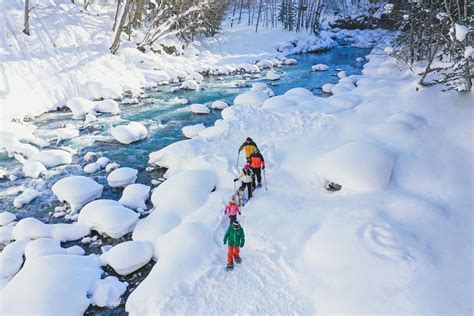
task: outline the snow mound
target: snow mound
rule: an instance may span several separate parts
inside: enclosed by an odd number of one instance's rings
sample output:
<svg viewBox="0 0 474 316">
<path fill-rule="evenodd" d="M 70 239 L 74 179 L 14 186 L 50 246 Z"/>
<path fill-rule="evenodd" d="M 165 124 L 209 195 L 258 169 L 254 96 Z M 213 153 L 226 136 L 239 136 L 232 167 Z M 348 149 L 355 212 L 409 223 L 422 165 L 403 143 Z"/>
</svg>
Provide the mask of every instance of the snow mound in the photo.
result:
<svg viewBox="0 0 474 316">
<path fill-rule="evenodd" d="M 131 168 L 127 167 L 123 167 L 117 169 L 113 171 L 107 176 L 107 180 L 108 184 L 112 187 L 124 187 L 136 181 L 138 170 L 136 169 Z"/>
<path fill-rule="evenodd" d="M 38 161 L 42 163 L 46 168 L 50 168 L 65 164 L 70 164 L 72 161 L 72 157 L 71 153 L 63 150 L 57 149 L 50 149 L 46 150 L 42 150 L 31 157 L 30 161 Z"/>
<path fill-rule="evenodd" d="M 295 101 L 291 99 L 286 96 L 283 96 L 279 95 L 281 96 L 276 96 L 268 99 L 263 103 L 262 108 L 268 110 L 277 110 L 293 108 L 297 105 Z"/>
<path fill-rule="evenodd" d="M 100 101 L 96 103 L 94 110 L 97 112 L 114 114 L 118 114 L 120 111 L 119 106 L 117 102 L 111 99 L 107 99 L 107 100 Z"/>
<path fill-rule="evenodd" d="M 288 58 L 284 60 L 283 63 L 285 65 L 296 65 L 298 63 L 296 59 L 290 58 Z"/>
<path fill-rule="evenodd" d="M 83 171 L 84 173 L 88 173 L 89 174 L 94 173 L 100 170 L 101 170 L 101 165 L 96 162 L 92 162 L 94 163 L 90 163 L 84 166 Z"/>
<path fill-rule="evenodd" d="M 353 108 L 358 105 L 361 102 L 359 97 L 345 95 L 343 96 L 334 96 L 327 98 L 327 100 L 328 104 L 334 107 L 342 109 L 349 109 Z"/>
<path fill-rule="evenodd" d="M 293 88 L 287 91 L 286 91 L 284 95 L 287 96 L 306 97 L 312 97 L 314 96 L 312 92 L 309 90 L 305 88 L 299 87 L 295 88 Z"/>
<path fill-rule="evenodd" d="M 345 77 L 347 77 L 347 75 L 345 71 L 341 71 L 337 73 L 337 77 L 341 79 Z"/>
<path fill-rule="evenodd" d="M 184 81 L 183 81 L 180 87 L 181 89 L 188 90 L 199 90 L 200 88 L 198 83 L 194 80 L 186 80 Z"/>
<path fill-rule="evenodd" d="M 267 94 L 261 91 L 255 90 L 257 91 L 249 91 L 241 94 L 237 96 L 234 100 L 234 105 L 256 106 L 259 107 L 269 98 Z"/>
<path fill-rule="evenodd" d="M 25 162 L 26 163 L 22 166 L 22 170 L 23 172 L 25 177 L 36 178 L 40 177 L 39 176 L 47 171 L 46 167 L 40 162 L 38 161 L 33 161 L 29 160 Z"/>
<path fill-rule="evenodd" d="M 257 83 L 252 84 L 250 91 L 260 91 L 265 93 L 268 97 L 272 97 L 275 95 L 274 93 L 265 83 L 261 82 L 257 82 Z"/>
<path fill-rule="evenodd" d="M 390 181 L 392 169 L 394 165 L 394 158 L 392 154 L 380 148 L 368 143 L 362 142 L 352 142 L 344 145 L 338 148 L 324 154 L 317 159 L 315 165 L 317 174 L 321 180 L 327 180 L 335 182 L 341 185 L 343 189 L 348 189 L 356 191 L 380 191 L 385 189 Z"/>
<path fill-rule="evenodd" d="M 98 99 L 102 98 L 113 99 L 119 99 L 122 95 L 122 89 L 119 87 L 113 87 L 110 85 L 94 81 L 88 81 L 81 87 L 81 91 L 83 92 L 85 96 L 91 99 Z"/>
<path fill-rule="evenodd" d="M 139 214 L 124 206 L 119 202 L 112 200 L 96 200 L 84 206 L 79 214 L 78 223 L 86 226 L 102 234 L 106 234 L 113 238 L 119 238 L 132 231 L 138 220 Z"/>
<path fill-rule="evenodd" d="M 312 69 L 312 71 L 326 71 L 330 68 L 327 65 L 323 64 L 316 64 L 311 67 Z"/>
<path fill-rule="evenodd" d="M 148 132 L 145 126 L 138 122 L 132 122 L 127 125 L 123 125 L 112 128 L 111 131 L 112 136 L 119 142 L 123 144 L 129 144 L 143 139 L 148 136 Z"/>
<path fill-rule="evenodd" d="M 226 102 L 222 100 L 217 100 L 212 103 L 211 108 L 216 109 L 222 110 L 230 106 L 229 105 L 227 102 Z"/>
<path fill-rule="evenodd" d="M 16 222 L 13 222 L 5 226 L 0 227 L 0 244 L 3 244 L 10 241 L 14 239 L 12 235 L 12 231 L 16 224 Z"/>
<path fill-rule="evenodd" d="M 4 248 L 0 254 L 0 279 L 4 278 L 8 280 L 12 278 L 20 269 L 23 263 L 23 258 L 26 246 L 30 243 L 30 240 L 20 240 L 9 244 Z"/>
<path fill-rule="evenodd" d="M 35 218 L 29 217 L 20 220 L 12 230 L 12 235 L 15 240 L 34 239 L 46 237 L 62 241 L 66 241 L 77 240 L 89 234 L 90 232 L 89 228 L 82 224 L 76 223 L 66 224 L 62 223 L 58 224 L 45 224 Z"/>
<path fill-rule="evenodd" d="M 188 138 L 192 138 L 198 136 L 200 132 L 204 130 L 207 127 L 203 126 L 205 125 L 201 123 L 200 124 L 192 125 L 183 127 L 182 130 L 183 135 L 187 137 Z"/>
<path fill-rule="evenodd" d="M 101 307 L 105 307 L 112 308 L 116 307 L 120 305 L 121 301 L 120 297 L 124 294 L 127 288 L 128 282 L 120 282 L 118 278 L 114 276 L 109 276 L 104 279 L 95 281 L 91 286 L 88 291 L 91 296 L 90 300 L 91 304 Z"/>
<path fill-rule="evenodd" d="M 38 238 L 28 243 L 25 249 L 25 256 L 27 260 L 31 260 L 38 257 L 43 256 L 47 256 L 61 254 L 80 255 L 84 255 L 85 251 L 80 247 L 76 245 L 68 248 L 62 248 L 59 240 L 48 238 Z"/>
<path fill-rule="evenodd" d="M 387 119 L 387 121 L 392 122 L 401 122 L 407 124 L 413 128 L 418 127 L 424 124 L 425 120 L 422 118 L 418 116 L 408 113 L 404 112 L 400 112 L 392 115 Z"/>
<path fill-rule="evenodd" d="M 263 69 L 268 68 L 272 68 L 273 66 L 273 62 L 267 59 L 263 59 L 265 60 L 260 60 L 260 61 L 256 63 L 256 66 Z"/>
<path fill-rule="evenodd" d="M 274 81 L 274 80 L 278 80 L 280 79 L 280 75 L 276 72 L 272 70 L 269 70 L 266 74 L 266 79 Z"/>
<path fill-rule="evenodd" d="M 147 208 L 145 203 L 148 198 L 150 194 L 150 187 L 142 184 L 130 184 L 125 188 L 119 201 L 124 206 L 135 210 L 139 208 L 143 209 Z"/>
<path fill-rule="evenodd" d="M 191 104 L 190 107 L 191 112 L 195 113 L 196 114 L 209 114 L 210 112 L 209 108 L 206 105 L 202 104 Z"/>
<path fill-rule="evenodd" d="M 81 176 L 70 176 L 57 181 L 52 187 L 52 191 L 59 201 L 64 202 L 64 201 L 68 202 L 73 210 L 77 210 L 87 203 L 101 196 L 103 188 L 104 187 L 93 180 L 87 177 Z"/>
<path fill-rule="evenodd" d="M 354 89 L 355 87 L 352 83 L 348 83 L 340 82 L 339 83 L 335 85 L 331 88 L 331 92 L 335 95 L 338 95 L 346 93 Z M 346 76 L 345 78 L 347 78 Z"/>
<path fill-rule="evenodd" d="M 456 39 L 461 42 L 465 40 L 466 37 L 469 32 L 469 30 L 466 26 L 462 25 L 456 23 L 455 26 Z"/>
<path fill-rule="evenodd" d="M 88 290 L 95 280 L 99 280 L 101 276 L 100 262 L 97 257 L 89 256 L 56 255 L 39 257 L 32 260 L 28 260 L 18 274 L 7 284 L 2 292 L 2 303 L 0 307 L 0 314 L 49 315 L 80 315 L 84 313 L 90 304 L 87 294 Z"/>
<path fill-rule="evenodd" d="M 322 91 L 325 93 L 332 93 L 332 88 L 336 85 L 329 83 L 325 83 L 327 84 L 322 85 Z"/>
<path fill-rule="evenodd" d="M 247 73 L 256 73 L 260 72 L 260 68 L 256 65 L 254 65 L 247 63 L 241 63 L 238 68 L 246 72 Z"/>
<path fill-rule="evenodd" d="M 13 204 L 15 208 L 20 208 L 24 205 L 28 204 L 33 200 L 39 196 L 40 196 L 40 192 L 36 191 L 37 190 L 27 188 L 18 196 L 14 199 Z"/>
<path fill-rule="evenodd" d="M 75 97 L 70 99 L 69 99 L 66 104 L 67 107 L 72 111 L 74 120 L 75 119 L 82 119 L 88 113 L 92 110 L 94 109 L 95 105 L 93 101 L 83 98 L 79 97 Z"/>
<path fill-rule="evenodd" d="M 148 263 L 153 258 L 153 244 L 146 241 L 126 241 L 115 246 L 101 256 L 100 258 L 104 264 L 110 265 L 119 275 L 127 275 L 136 271 Z"/>
<path fill-rule="evenodd" d="M 98 158 L 96 162 L 101 168 L 105 168 L 110 162 L 110 161 L 111 160 L 106 157 L 101 157 L 99 158 Z"/>
<path fill-rule="evenodd" d="M 7 225 L 16 220 L 16 215 L 10 212 L 5 211 L 0 213 L 0 226 L 4 226 Z"/>
</svg>

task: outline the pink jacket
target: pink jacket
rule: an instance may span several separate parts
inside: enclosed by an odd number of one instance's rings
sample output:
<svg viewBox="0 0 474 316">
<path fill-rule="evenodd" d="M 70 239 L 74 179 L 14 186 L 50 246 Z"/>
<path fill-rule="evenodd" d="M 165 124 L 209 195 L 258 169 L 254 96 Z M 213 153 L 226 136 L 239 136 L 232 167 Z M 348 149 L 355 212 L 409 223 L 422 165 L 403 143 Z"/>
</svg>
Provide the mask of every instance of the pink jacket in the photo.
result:
<svg viewBox="0 0 474 316">
<path fill-rule="evenodd" d="M 231 215 L 235 215 L 239 212 L 239 208 L 237 204 L 231 203 L 230 202 L 226 205 L 225 209 L 225 213 L 230 216 Z"/>
</svg>

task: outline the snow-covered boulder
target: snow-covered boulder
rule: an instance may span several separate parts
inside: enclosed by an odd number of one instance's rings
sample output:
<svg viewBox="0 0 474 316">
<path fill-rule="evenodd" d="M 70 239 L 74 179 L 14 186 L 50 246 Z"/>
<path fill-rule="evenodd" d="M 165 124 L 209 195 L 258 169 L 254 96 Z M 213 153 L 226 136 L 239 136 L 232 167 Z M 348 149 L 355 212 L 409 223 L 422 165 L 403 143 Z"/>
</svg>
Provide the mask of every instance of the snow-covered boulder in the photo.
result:
<svg viewBox="0 0 474 316">
<path fill-rule="evenodd" d="M 249 91 L 241 94 L 237 96 L 234 100 L 234 105 L 239 106 L 239 105 L 254 106 L 260 107 L 265 101 L 269 98 L 267 94 L 261 91 L 255 90 L 257 91 Z"/>
<path fill-rule="evenodd" d="M 107 100 L 100 101 L 95 104 L 94 110 L 97 112 L 103 113 L 118 114 L 120 111 L 119 106 L 117 102 L 111 99 L 107 99 Z"/>
<path fill-rule="evenodd" d="M 97 119 L 96 115 L 92 114 L 93 113 L 89 113 L 85 116 L 84 125 L 85 126 L 87 126 L 96 121 L 97 121 Z"/>
<path fill-rule="evenodd" d="M 340 82 L 336 84 L 331 88 L 331 90 L 332 94 L 337 95 L 344 94 L 354 89 L 355 87 L 352 83 L 348 82 Z M 345 78 L 347 78 L 346 76 Z"/>
<path fill-rule="evenodd" d="M 211 108 L 215 109 L 222 110 L 228 107 L 229 105 L 228 103 L 222 100 L 216 100 L 211 104 Z"/>
<path fill-rule="evenodd" d="M 364 60 L 365 59 L 361 57 L 357 57 L 356 60 L 357 63 L 362 63 Z"/>
<path fill-rule="evenodd" d="M 322 91 L 325 93 L 332 93 L 332 89 L 335 85 L 336 84 L 327 83 L 322 85 Z"/>
<path fill-rule="evenodd" d="M 272 68 L 273 66 L 273 62 L 269 60 L 265 59 L 264 60 L 260 60 L 260 61 L 256 63 L 256 66 L 263 69 L 266 68 Z"/>
<path fill-rule="evenodd" d="M 317 64 L 312 66 L 312 71 L 327 71 L 329 68 L 330 67 L 324 64 Z"/>
<path fill-rule="evenodd" d="M 296 65 L 298 63 L 296 59 L 292 58 L 288 58 L 284 60 L 283 63 L 285 65 Z"/>
<path fill-rule="evenodd" d="M 110 173 L 115 170 L 121 167 L 120 166 L 119 164 L 115 162 L 110 162 L 112 163 L 107 164 L 105 168 L 106 173 Z"/>
<path fill-rule="evenodd" d="M 261 82 L 257 82 L 253 84 L 252 84 L 250 91 L 260 91 L 264 93 L 269 97 L 273 97 L 275 95 L 274 93 L 265 83 Z"/>
<path fill-rule="evenodd" d="M 357 191 L 378 191 L 383 190 L 387 187 L 391 177 L 392 169 L 394 165 L 394 158 L 392 154 L 372 144 L 363 142 L 351 142 L 324 154 L 316 159 L 315 168 L 317 174 L 321 180 L 328 180 L 342 185 L 342 188 Z"/>
<path fill-rule="evenodd" d="M 285 92 L 284 96 L 295 97 L 312 97 L 314 96 L 312 92 L 309 90 L 305 88 L 299 87 L 295 87 L 297 88 L 293 88 Z"/>
<path fill-rule="evenodd" d="M 102 169 L 106 167 L 110 162 L 110 161 L 111 160 L 106 157 L 101 157 L 99 158 L 98 158 L 96 162 Z"/>
<path fill-rule="evenodd" d="M 64 201 L 68 202 L 73 210 L 79 210 L 82 206 L 91 201 L 101 196 L 103 188 L 104 187 L 93 180 L 87 177 L 81 176 L 69 176 L 58 181 L 52 186 L 52 190 L 55 195 L 59 201 L 64 202 Z"/>
<path fill-rule="evenodd" d="M 337 77 L 341 79 L 345 77 L 347 77 L 347 75 L 345 71 L 341 71 L 337 73 Z"/>
<path fill-rule="evenodd" d="M 199 124 L 186 126 L 182 128 L 182 132 L 184 136 L 185 136 L 188 138 L 192 138 L 198 136 L 200 132 L 204 130 L 207 127 L 203 126 L 205 125 L 201 123 Z"/>
<path fill-rule="evenodd" d="M 274 80 L 278 80 L 280 79 L 280 75 L 276 72 L 272 70 L 269 70 L 266 74 L 266 79 L 274 81 Z"/>
<path fill-rule="evenodd" d="M 104 279 L 97 280 L 93 283 L 89 289 L 89 294 L 91 294 L 90 303 L 94 305 L 101 307 L 115 308 L 121 304 L 121 297 L 125 292 L 127 288 L 128 282 L 120 282 L 118 278 L 114 276 L 109 276 Z"/>
<path fill-rule="evenodd" d="M 99 258 L 91 256 L 54 255 L 56 256 L 42 256 L 26 262 L 24 266 L 5 287 L 2 292 L 2 304 L 0 304 L 0 314 L 5 315 L 17 314 L 28 315 L 82 315 L 91 303 L 88 297 L 88 291 L 94 281 L 99 280 L 102 272 Z"/>
<path fill-rule="evenodd" d="M 62 248 L 59 240 L 57 240 L 50 238 L 39 238 L 32 241 L 26 246 L 25 251 L 25 256 L 27 260 L 31 260 L 37 257 L 44 256 L 61 254 L 80 255 L 84 255 L 85 251 L 80 247 L 76 245 L 68 248 Z"/>
<path fill-rule="evenodd" d="M 102 234 L 106 234 L 113 238 L 119 238 L 132 231 L 138 220 L 139 214 L 130 209 L 125 207 L 117 201 L 111 200 L 97 200 L 92 202 L 91 202 L 84 206 L 79 214 L 78 223 L 86 226 Z"/>
<path fill-rule="evenodd" d="M 46 149 L 48 150 L 43 150 L 37 153 L 30 158 L 30 161 L 38 161 L 42 163 L 46 168 L 50 168 L 65 164 L 70 164 L 72 161 L 72 157 L 71 153 L 63 150 L 57 149 Z"/>
<path fill-rule="evenodd" d="M 110 265 L 119 275 L 127 275 L 136 271 L 148 263 L 153 258 L 153 244 L 146 241 L 126 241 L 115 246 L 105 253 L 101 255 L 100 259 L 105 264 Z"/>
<path fill-rule="evenodd" d="M 135 210 L 139 208 L 146 209 L 146 205 L 145 203 L 148 198 L 150 194 L 150 187 L 142 184 L 130 184 L 125 188 L 119 201 L 123 205 L 127 207 Z"/>
<path fill-rule="evenodd" d="M 36 191 L 37 190 L 27 188 L 18 196 L 14 199 L 13 204 L 15 208 L 20 208 L 24 205 L 28 204 L 33 200 L 39 196 L 40 196 L 40 192 Z"/>
<path fill-rule="evenodd" d="M 112 187 L 124 187 L 135 182 L 139 170 L 127 167 L 123 167 L 117 169 L 113 171 L 107 176 L 107 180 L 108 184 Z"/>
<path fill-rule="evenodd" d="M 239 69 L 241 69 L 247 73 L 256 73 L 260 72 L 260 68 L 256 65 L 253 65 L 248 63 L 244 63 L 239 65 Z"/>
<path fill-rule="evenodd" d="M 16 220 L 16 215 L 12 213 L 5 211 L 0 213 L 0 226 L 4 226 L 7 225 Z"/>
<path fill-rule="evenodd" d="M 186 80 L 184 81 L 183 81 L 180 87 L 181 89 L 188 90 L 199 90 L 200 88 L 198 83 L 194 80 Z"/>
<path fill-rule="evenodd" d="M 73 118 L 77 119 L 81 119 L 88 113 L 92 110 L 94 109 L 95 105 L 93 101 L 83 98 L 79 97 L 76 97 L 69 99 L 66 104 L 67 107 L 71 110 L 73 114 Z"/>
<path fill-rule="evenodd" d="M 263 103 L 262 108 L 265 109 L 274 110 L 278 110 L 290 108 L 294 108 L 297 105 L 295 101 L 283 95 L 281 95 L 270 98 Z"/>
<path fill-rule="evenodd" d="M 9 244 L 4 248 L 0 254 L 0 279 L 4 278 L 7 280 L 11 279 L 20 269 L 23 263 L 23 258 L 26 246 L 30 243 L 30 240 L 19 240 Z"/>
<path fill-rule="evenodd" d="M 236 69 L 230 65 L 219 65 L 213 72 L 214 75 L 229 75 L 233 73 Z"/>
<path fill-rule="evenodd" d="M 85 225 L 77 223 L 65 224 L 66 223 L 52 224 L 46 224 L 32 217 L 21 219 L 13 228 L 11 233 L 15 240 L 34 239 L 46 237 L 62 241 L 68 241 L 77 240 L 89 234 L 90 234 L 90 229 Z"/>
<path fill-rule="evenodd" d="M 12 231 L 16 224 L 16 222 L 13 222 L 4 226 L 0 227 L 0 244 L 3 244 L 10 241 L 14 239 L 12 235 Z"/>
<path fill-rule="evenodd" d="M 89 174 L 94 173 L 100 170 L 101 170 L 101 165 L 96 162 L 92 162 L 94 163 L 90 163 L 84 166 L 83 171 L 84 173 L 88 173 Z"/>
<path fill-rule="evenodd" d="M 23 172 L 25 177 L 36 178 L 37 178 L 48 170 L 46 168 L 41 162 L 32 160 L 28 160 L 23 164 L 22 169 Z"/>
<path fill-rule="evenodd" d="M 206 105 L 202 104 L 191 104 L 190 107 L 191 112 L 195 113 L 196 114 L 209 114 L 210 112 L 209 108 Z"/>
<path fill-rule="evenodd" d="M 129 144 L 143 139 L 148 136 L 148 132 L 145 126 L 138 122 L 132 122 L 126 125 L 117 126 L 111 129 L 111 133 L 114 138 L 119 142 L 123 144 Z"/>
</svg>

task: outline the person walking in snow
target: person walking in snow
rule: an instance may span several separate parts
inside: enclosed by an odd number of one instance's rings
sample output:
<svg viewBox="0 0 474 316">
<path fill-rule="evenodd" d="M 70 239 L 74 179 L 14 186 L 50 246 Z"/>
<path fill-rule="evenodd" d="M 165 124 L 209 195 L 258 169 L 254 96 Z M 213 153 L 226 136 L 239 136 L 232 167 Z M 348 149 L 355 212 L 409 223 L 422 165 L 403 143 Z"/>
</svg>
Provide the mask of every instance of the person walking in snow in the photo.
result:
<svg viewBox="0 0 474 316">
<path fill-rule="evenodd" d="M 245 190 L 246 187 L 248 190 L 248 199 L 252 198 L 252 184 L 254 181 L 254 175 L 248 164 L 245 164 L 238 178 L 234 178 L 234 182 L 237 182 L 241 177 L 242 179 L 242 183 L 241 187 Z"/>
<path fill-rule="evenodd" d="M 240 153 L 243 149 L 245 154 L 246 160 L 248 160 L 251 154 L 255 152 L 258 148 L 258 147 L 252 139 L 253 138 L 247 137 L 245 142 L 240 146 L 238 152 Z"/>
<path fill-rule="evenodd" d="M 237 212 L 240 216 L 241 214 L 238 204 L 237 204 L 235 196 L 232 196 L 230 200 L 226 206 L 225 205 L 225 209 L 224 214 L 228 216 L 230 220 L 230 224 L 231 224 L 235 221 L 237 221 Z"/>
<path fill-rule="evenodd" d="M 254 189 L 256 187 L 255 183 L 255 179 L 256 177 L 258 187 L 261 187 L 262 175 L 261 176 L 262 170 L 266 169 L 265 168 L 265 162 L 263 157 L 260 151 L 258 149 L 253 153 L 251 154 L 248 160 L 248 162 L 255 176 L 254 178 L 253 185 Z"/>
<path fill-rule="evenodd" d="M 228 241 L 228 250 L 227 265 L 227 269 L 229 270 L 233 269 L 234 265 L 233 261 L 235 260 L 236 263 L 240 264 L 242 260 L 240 256 L 240 248 L 243 248 L 245 243 L 245 237 L 243 229 L 238 221 L 235 221 L 231 224 L 230 224 L 225 234 L 223 242 L 224 242 L 224 246 Z"/>
</svg>

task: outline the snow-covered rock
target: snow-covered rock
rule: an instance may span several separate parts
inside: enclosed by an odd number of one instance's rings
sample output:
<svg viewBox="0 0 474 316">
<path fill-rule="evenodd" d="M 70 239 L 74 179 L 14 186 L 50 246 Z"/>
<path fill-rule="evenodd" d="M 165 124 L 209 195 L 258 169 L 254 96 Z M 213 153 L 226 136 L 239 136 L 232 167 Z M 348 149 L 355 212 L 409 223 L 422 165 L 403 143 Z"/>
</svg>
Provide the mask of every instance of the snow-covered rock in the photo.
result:
<svg viewBox="0 0 474 316">
<path fill-rule="evenodd" d="M 356 60 L 357 63 L 362 63 L 364 60 L 365 59 L 361 57 L 357 57 Z"/>
<path fill-rule="evenodd" d="M 196 114 L 209 114 L 210 112 L 209 108 L 206 105 L 202 104 L 191 104 L 190 107 L 191 112 L 195 113 Z"/>
<path fill-rule="evenodd" d="M 148 136 L 148 132 L 145 126 L 138 122 L 132 122 L 126 125 L 117 126 L 111 129 L 111 133 L 114 138 L 119 142 L 123 144 L 129 144 L 143 139 Z"/>
<path fill-rule="evenodd" d="M 40 162 L 38 161 L 32 160 L 28 160 L 23 164 L 22 169 L 23 172 L 25 177 L 36 178 L 40 177 L 39 176 L 47 171 L 46 167 Z"/>
<path fill-rule="evenodd" d="M 312 92 L 309 90 L 305 88 L 299 87 L 295 88 L 293 88 L 287 91 L 286 91 L 284 95 L 288 97 L 300 97 L 307 98 L 312 97 L 314 96 Z"/>
<path fill-rule="evenodd" d="M 469 32 L 469 30 L 466 26 L 459 24 L 456 23 L 455 26 L 456 39 L 461 42 L 465 40 L 466 37 Z"/>
<path fill-rule="evenodd" d="M 104 187 L 93 180 L 87 177 L 81 176 L 69 176 L 58 181 L 52 186 L 52 190 L 55 195 L 59 201 L 64 202 L 64 201 L 68 202 L 73 210 L 79 210 L 82 206 L 91 201 L 101 196 L 103 188 Z"/>
<path fill-rule="evenodd" d="M 194 80 L 186 80 L 184 81 L 183 81 L 180 87 L 181 89 L 188 90 L 199 90 L 200 88 L 198 83 Z"/>
<path fill-rule="evenodd" d="M 42 163 L 46 168 L 50 168 L 65 164 L 70 164 L 72 161 L 72 157 L 71 153 L 63 150 L 57 149 L 47 149 L 41 151 L 30 158 L 30 161 L 38 161 Z"/>
<path fill-rule="evenodd" d="M 42 238 L 45 237 L 55 239 L 61 241 L 66 241 L 77 240 L 89 234 L 90 234 L 90 229 L 86 226 L 82 224 L 76 223 L 67 224 L 63 223 L 57 224 L 46 224 L 32 217 L 28 217 L 19 221 L 12 229 L 12 235 L 15 240 L 32 239 Z"/>
<path fill-rule="evenodd" d="M 273 91 L 268 87 L 268 85 L 262 82 L 255 82 L 257 83 L 253 83 L 251 88 L 250 91 L 260 91 L 264 93 L 269 97 L 273 97 L 275 95 Z"/>
<path fill-rule="evenodd" d="M 7 225 L 16 220 L 16 215 L 7 211 L 5 211 L 0 213 L 0 226 L 4 226 Z"/>
<path fill-rule="evenodd" d="M 107 176 L 107 180 L 108 184 L 112 187 L 124 187 L 135 182 L 139 170 L 127 167 L 122 167 L 113 171 Z"/>
<path fill-rule="evenodd" d="M 336 85 L 329 83 L 327 83 L 322 85 L 322 91 L 325 93 L 332 93 L 332 88 Z"/>
<path fill-rule="evenodd" d="M 14 239 L 14 238 L 12 235 L 12 231 L 16 224 L 16 222 L 12 222 L 12 223 L 0 227 L 0 244 L 3 244 L 10 241 Z"/>
<path fill-rule="evenodd" d="M 105 253 L 101 255 L 100 259 L 105 264 L 110 265 L 119 275 L 127 275 L 136 271 L 148 263 L 153 258 L 153 244 L 146 241 L 126 241 L 115 246 Z"/>
<path fill-rule="evenodd" d="M 119 164 L 115 162 L 110 162 L 112 163 L 107 164 L 105 168 L 106 172 L 106 173 L 110 173 L 115 170 L 121 167 L 120 166 Z"/>
<path fill-rule="evenodd" d="M 265 59 L 264 60 L 260 60 L 260 61 L 256 63 L 256 66 L 263 69 L 268 68 L 272 68 L 273 66 L 273 62 L 269 60 Z"/>
<path fill-rule="evenodd" d="M 85 116 L 84 124 L 85 126 L 89 125 L 93 122 L 97 121 L 97 119 L 96 115 L 89 113 Z"/>
<path fill-rule="evenodd" d="M 75 97 L 70 99 L 69 99 L 66 104 L 67 107 L 71 110 L 73 114 L 73 118 L 78 119 L 82 119 L 88 113 L 95 108 L 95 104 L 93 101 L 83 98 L 79 97 Z"/>
<path fill-rule="evenodd" d="M 40 192 L 36 191 L 37 190 L 27 188 L 18 196 L 14 199 L 13 204 L 15 208 L 20 208 L 24 205 L 28 204 L 33 200 L 39 196 L 40 196 Z"/>
<path fill-rule="evenodd" d="M 266 79 L 274 81 L 274 80 L 278 80 L 280 79 L 280 75 L 276 72 L 272 70 L 269 70 L 266 74 Z"/>
<path fill-rule="evenodd" d="M 312 66 L 312 71 L 327 71 L 329 68 L 330 67 L 324 64 L 317 64 Z"/>
<path fill-rule="evenodd" d="M 277 110 L 293 108 L 296 106 L 296 102 L 286 96 L 280 96 L 277 96 L 270 98 L 263 103 L 262 108 L 264 109 Z"/>
<path fill-rule="evenodd" d="M 94 173 L 100 170 L 101 170 L 101 165 L 96 162 L 95 162 L 87 164 L 83 168 L 83 172 L 89 174 Z"/>
<path fill-rule="evenodd" d="M 84 255 L 85 251 L 80 247 L 76 245 L 68 248 L 62 248 L 59 240 L 48 238 L 38 238 L 28 243 L 25 249 L 25 254 L 26 260 L 31 260 L 37 257 L 61 254 L 80 255 Z"/>
<path fill-rule="evenodd" d="M 346 72 L 345 71 L 341 71 L 337 73 L 337 77 L 341 79 L 347 76 Z"/>
<path fill-rule="evenodd" d="M 150 187 L 142 184 L 131 184 L 126 186 L 119 201 L 122 204 L 127 207 L 135 210 L 139 208 L 146 209 L 146 205 L 145 203 L 148 198 L 150 194 Z"/>
<path fill-rule="evenodd" d="M 119 106 L 117 102 L 111 99 L 105 99 L 107 100 L 103 100 L 96 103 L 94 109 L 97 112 L 103 113 L 118 114 L 120 111 Z"/>
<path fill-rule="evenodd" d="M 101 277 L 100 261 L 97 257 L 89 256 L 56 255 L 54 256 L 42 256 L 26 262 L 24 266 L 5 287 L 2 292 L 2 304 L 0 304 L 0 314 L 5 315 L 15 314 L 32 315 L 82 315 L 91 303 L 88 297 L 88 291 L 92 284 Z"/>
<path fill-rule="evenodd" d="M 342 189 L 347 189 L 355 191 L 379 191 L 385 189 L 390 181 L 392 169 L 394 165 L 394 158 L 392 154 L 372 144 L 363 142 L 351 142 L 324 154 L 316 159 L 315 169 L 320 179 L 332 181 L 342 185 Z"/>
<path fill-rule="evenodd" d="M 222 100 L 216 100 L 211 104 L 211 108 L 216 109 L 222 110 L 228 107 L 229 105 L 228 103 Z"/>
<path fill-rule="evenodd" d="M 256 73 L 260 72 L 260 68 L 256 65 L 254 65 L 247 63 L 242 63 L 244 64 L 240 64 L 239 67 L 241 69 L 247 73 Z"/>
<path fill-rule="evenodd" d="M 103 169 L 104 168 L 110 163 L 110 159 L 109 159 L 106 157 L 101 157 L 99 158 L 98 158 L 96 162 L 100 167 L 101 168 Z"/>
<path fill-rule="evenodd" d="M 234 100 L 234 105 L 238 106 L 240 105 L 251 106 L 255 106 L 259 107 L 269 98 L 267 94 L 261 91 L 257 90 L 255 91 L 249 91 L 241 94 L 237 96 Z"/>
<path fill-rule="evenodd" d="M 188 138 L 192 138 L 198 136 L 200 132 L 204 130 L 207 127 L 203 126 L 205 125 L 201 123 L 199 124 L 186 126 L 182 128 L 182 132 L 184 136 L 185 136 Z"/>
<path fill-rule="evenodd" d="M 288 58 L 284 60 L 283 63 L 285 65 L 296 65 L 298 63 L 296 59 L 292 58 Z"/>
<path fill-rule="evenodd" d="M 109 276 L 104 279 L 97 280 L 92 284 L 88 291 L 91 296 L 90 300 L 92 305 L 103 307 L 113 308 L 119 306 L 121 303 L 121 296 L 125 293 L 128 283 L 126 282 L 120 282 L 118 278 L 114 276 Z"/>
<path fill-rule="evenodd" d="M 0 278 L 4 278 L 8 280 L 12 278 L 20 269 L 23 263 L 23 258 L 26 246 L 30 243 L 30 240 L 19 240 L 9 244 L 4 248 L 0 254 Z"/>
<path fill-rule="evenodd" d="M 78 224 L 82 224 L 102 234 L 105 234 L 113 238 L 119 238 L 132 231 L 138 220 L 139 214 L 124 206 L 117 201 L 111 200 L 96 200 L 85 205 L 79 213 Z"/>
</svg>

